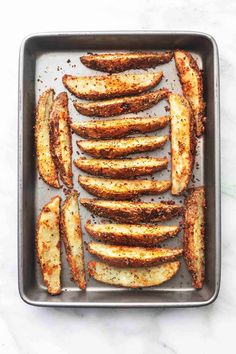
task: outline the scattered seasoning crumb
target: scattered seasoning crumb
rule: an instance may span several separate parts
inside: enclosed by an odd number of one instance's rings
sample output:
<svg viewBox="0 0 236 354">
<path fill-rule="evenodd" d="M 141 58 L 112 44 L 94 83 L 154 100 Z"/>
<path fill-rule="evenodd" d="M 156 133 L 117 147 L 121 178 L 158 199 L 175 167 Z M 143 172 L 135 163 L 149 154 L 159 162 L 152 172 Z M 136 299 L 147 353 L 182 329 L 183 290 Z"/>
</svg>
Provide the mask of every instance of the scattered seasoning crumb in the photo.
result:
<svg viewBox="0 0 236 354">
<path fill-rule="evenodd" d="M 71 63 L 71 60 L 69 59 L 68 58 L 67 63 Z"/>
<path fill-rule="evenodd" d="M 168 106 L 166 106 L 164 107 L 166 112 L 169 112 L 170 111 L 170 107 Z"/>
<path fill-rule="evenodd" d="M 65 196 L 68 196 L 71 192 L 72 191 L 64 187 L 63 190 L 63 194 L 64 192 Z"/>
</svg>

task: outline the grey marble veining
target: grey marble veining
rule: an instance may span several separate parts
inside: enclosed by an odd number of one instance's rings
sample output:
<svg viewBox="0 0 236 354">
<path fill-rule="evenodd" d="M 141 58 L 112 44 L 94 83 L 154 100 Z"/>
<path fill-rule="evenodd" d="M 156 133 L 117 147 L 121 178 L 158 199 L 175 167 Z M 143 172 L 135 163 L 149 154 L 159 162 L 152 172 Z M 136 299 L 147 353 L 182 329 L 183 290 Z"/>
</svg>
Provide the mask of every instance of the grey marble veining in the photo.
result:
<svg viewBox="0 0 236 354">
<path fill-rule="evenodd" d="M 106 0 L 83 2 L 71 0 L 69 4 L 43 0 L 39 3 L 24 0 L 16 2 L 10 1 L 2 3 L 1 12 L 1 83 L 0 88 L 1 102 L 0 157 L 1 164 L 0 183 L 1 246 L 0 251 L 0 353 L 6 354 L 71 353 L 133 353 L 140 354 L 153 353 L 176 354 L 215 353 L 233 353 L 235 344 L 236 308 L 235 302 L 236 284 L 235 270 L 236 266 L 236 184 L 235 180 L 236 142 L 235 94 L 236 64 L 235 58 L 236 48 L 236 2 L 232 0 L 225 1 L 219 0 L 178 1 L 168 0 L 162 2 L 153 0 L 119 1 L 114 2 Z M 18 294 L 17 285 L 16 232 L 16 220 L 17 100 L 17 66 L 19 45 L 23 37 L 30 33 L 46 31 L 71 30 L 130 30 L 128 29 L 176 30 L 195 30 L 209 33 L 215 38 L 219 46 L 221 74 L 221 127 L 222 163 L 222 280 L 219 298 L 212 306 L 194 309 L 82 309 L 50 309 L 30 307 L 23 303 Z"/>
</svg>

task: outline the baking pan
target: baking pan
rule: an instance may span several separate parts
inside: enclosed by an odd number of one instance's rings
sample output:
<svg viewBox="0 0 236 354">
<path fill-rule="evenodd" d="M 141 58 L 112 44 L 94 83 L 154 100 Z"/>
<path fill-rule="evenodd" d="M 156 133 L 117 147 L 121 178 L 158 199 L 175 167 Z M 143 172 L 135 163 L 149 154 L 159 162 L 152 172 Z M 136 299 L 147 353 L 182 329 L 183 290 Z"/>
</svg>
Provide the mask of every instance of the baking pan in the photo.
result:
<svg viewBox="0 0 236 354">
<path fill-rule="evenodd" d="M 19 290 L 22 299 L 29 304 L 43 306 L 106 307 L 179 307 L 207 305 L 215 300 L 219 292 L 220 276 L 220 150 L 219 127 L 219 85 L 218 54 L 217 45 L 212 37 L 203 33 L 189 32 L 162 32 L 120 32 L 106 33 L 102 32 L 70 33 L 59 33 L 39 34 L 30 36 L 24 40 L 20 50 L 19 83 L 19 152 L 18 244 Z M 207 120 L 205 136 L 199 140 L 197 154 L 197 161 L 199 168 L 194 170 L 194 181 L 195 185 L 205 184 L 207 201 L 206 220 L 206 278 L 204 287 L 200 291 L 192 288 L 190 275 L 183 261 L 179 273 L 170 281 L 158 287 L 139 290 L 124 289 L 108 286 L 89 279 L 87 292 L 80 291 L 70 279 L 70 273 L 66 262 L 64 250 L 62 256 L 62 280 L 63 292 L 58 296 L 52 296 L 48 295 L 41 276 L 34 251 L 34 234 L 36 217 L 44 204 L 52 197 L 58 194 L 65 198 L 62 190 L 58 192 L 52 189 L 39 179 L 36 169 L 34 138 L 34 116 L 35 104 L 43 90 L 53 87 L 57 93 L 65 90 L 60 79 L 64 73 L 84 75 L 97 75 L 98 73 L 83 66 L 78 58 L 83 54 L 89 52 L 107 52 L 127 50 L 171 50 L 178 48 L 190 51 L 204 71 L 204 92 L 207 105 L 206 112 Z M 173 61 L 151 70 L 163 70 L 169 80 L 163 79 L 159 87 L 163 86 L 180 93 L 181 89 Z M 144 116 L 151 114 L 161 115 L 165 113 L 166 102 L 162 102 L 153 108 L 137 115 Z M 182 246 L 182 233 L 175 238 L 165 242 L 164 246 Z M 73 121 L 80 119 L 88 119 L 79 115 L 73 107 L 72 102 L 73 97 L 69 94 L 70 102 L 70 113 Z M 75 188 L 79 190 L 81 197 L 89 196 L 79 186 L 77 182 L 79 171 L 73 166 Z M 168 144 L 164 150 L 151 153 L 156 156 L 164 156 L 171 150 Z M 81 206 L 82 225 L 87 218 L 91 219 L 91 215 Z M 158 178 L 170 176 L 170 170 L 157 173 Z M 77 137 L 73 134 L 73 157 L 75 158 L 77 149 L 75 143 Z M 174 198 L 167 192 L 162 198 L 167 199 Z M 89 237 L 84 230 L 84 240 L 88 241 Z M 167 129 L 156 133 L 160 135 L 169 131 Z M 86 261 L 92 257 L 86 251 Z M 151 200 L 151 197 L 144 197 L 143 200 Z M 171 223 L 175 223 L 179 220 L 172 220 Z M 179 197 L 180 203 L 184 200 Z M 159 200 L 157 196 L 154 200 Z"/>
</svg>

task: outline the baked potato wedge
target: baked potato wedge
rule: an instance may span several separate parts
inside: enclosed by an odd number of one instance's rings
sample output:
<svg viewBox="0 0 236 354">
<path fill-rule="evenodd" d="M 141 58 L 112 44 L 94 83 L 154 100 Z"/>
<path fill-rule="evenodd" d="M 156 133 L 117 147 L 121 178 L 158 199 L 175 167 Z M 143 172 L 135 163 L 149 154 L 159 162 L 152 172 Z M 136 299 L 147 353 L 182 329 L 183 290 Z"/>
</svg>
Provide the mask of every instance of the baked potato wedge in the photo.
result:
<svg viewBox="0 0 236 354">
<path fill-rule="evenodd" d="M 62 234 L 66 252 L 68 264 L 69 264 L 74 282 L 83 290 L 86 289 L 85 267 L 84 263 L 84 259 L 83 240 L 79 209 L 78 202 L 78 191 L 74 191 L 69 194 L 64 203 L 62 207 L 61 214 L 61 226 Z"/>
<path fill-rule="evenodd" d="M 69 188 L 73 188 L 72 173 L 72 141 L 70 126 L 70 119 L 68 109 L 68 97 L 66 92 L 62 92 L 55 98 L 50 116 L 51 141 L 51 145 L 53 146 L 54 157 L 59 171 L 60 172 L 60 176 L 65 185 Z"/>
<path fill-rule="evenodd" d="M 197 187 L 189 190 L 189 194 L 185 202 L 184 227 L 184 257 L 186 261 L 187 266 L 191 273 L 193 278 L 193 285 L 196 289 L 200 289 L 203 287 L 205 276 L 205 244 L 204 246 L 205 238 L 205 209 L 206 205 L 205 196 L 205 192 L 204 187 Z"/>
<path fill-rule="evenodd" d="M 36 110 L 35 136 L 36 147 L 37 161 L 37 165 L 39 173 L 44 182 L 51 186 L 55 188 L 60 188 L 57 170 L 53 157 L 50 144 L 50 124 L 49 119 L 51 110 L 53 105 L 54 93 L 54 89 L 49 89 L 40 96 Z"/>
<path fill-rule="evenodd" d="M 77 141 L 78 147 L 84 152 L 94 157 L 101 158 L 106 158 L 110 159 L 118 157 L 126 156 L 133 153 L 152 151 L 163 146 L 167 142 L 169 138 L 168 136 L 148 136 L 144 137 L 140 136 L 142 137 L 128 138 L 109 140 L 83 140 Z"/>
<path fill-rule="evenodd" d="M 91 212 L 99 216 L 104 217 L 115 220 L 119 222 L 131 223 L 145 223 L 149 222 L 154 223 L 160 221 L 164 221 L 172 218 L 176 216 L 181 215 L 183 211 L 183 207 L 180 205 L 167 202 L 156 203 L 148 202 L 141 202 L 119 201 L 102 200 L 96 199 L 85 198 L 81 198 L 79 202 Z"/>
<path fill-rule="evenodd" d="M 100 262 L 90 261 L 88 264 L 88 269 L 89 275 L 98 281 L 107 284 L 124 287 L 131 288 L 140 288 L 144 287 L 157 286 L 169 280 L 176 274 L 180 267 L 180 262 L 176 261 L 168 263 L 164 263 L 160 265 L 152 267 L 136 268 L 123 268 L 111 266 L 107 264 Z"/>
<path fill-rule="evenodd" d="M 197 137 L 200 137 L 204 131 L 205 115 L 205 104 L 203 98 L 203 81 L 202 74 L 195 59 L 194 59 L 190 53 L 182 50 L 176 50 L 174 53 L 175 62 L 176 66 L 178 72 L 184 95 L 189 102 L 192 108 L 194 116 L 195 122 L 195 129 Z"/>
<path fill-rule="evenodd" d="M 152 88 L 158 84 L 161 80 L 163 76 L 163 72 L 151 73 L 147 72 L 143 74 L 123 74 L 103 76 L 78 76 L 64 75 L 62 79 L 64 86 L 72 93 L 79 98 L 84 99 L 91 100 L 108 99 L 118 97 L 129 96 L 142 93 Z"/>
<path fill-rule="evenodd" d="M 76 167 L 85 172 L 95 175 L 114 178 L 131 178 L 137 176 L 148 175 L 164 169 L 168 167 L 168 161 L 167 157 L 160 158 L 150 157 L 142 157 L 140 158 L 132 159 L 126 158 L 128 159 L 92 159 L 80 158 L 73 161 Z"/>
<path fill-rule="evenodd" d="M 78 181 L 83 188 L 88 192 L 93 195 L 100 198 L 106 199 L 125 200 L 132 199 L 141 195 L 153 195 L 160 194 L 165 192 L 171 188 L 171 182 L 167 180 L 163 180 L 159 181 L 155 180 L 144 180 L 136 179 L 138 180 L 110 179 L 95 177 L 83 176 L 79 176 Z"/>
<path fill-rule="evenodd" d="M 168 90 L 164 88 L 159 90 L 150 92 L 135 96 L 130 97 L 116 98 L 109 100 L 105 100 L 93 102 L 86 103 L 78 102 L 74 102 L 74 106 L 79 113 L 86 116 L 109 117 L 123 114 L 132 113 L 137 113 L 145 110 L 150 108 L 156 104 L 163 99 L 167 97 Z"/>
<path fill-rule="evenodd" d="M 196 141 L 194 131 L 194 123 L 191 108 L 186 98 L 178 94 L 170 93 L 169 96 L 169 100 L 171 116 L 171 141 L 172 181 L 172 195 L 179 195 L 187 189 L 192 173 L 193 168 L 194 164 L 195 154 Z"/>
<path fill-rule="evenodd" d="M 36 251 L 42 273 L 45 285 L 47 286 L 48 293 L 52 295 L 56 295 L 61 293 L 61 282 L 60 278 L 61 274 L 61 263 L 60 240 L 60 202 L 61 198 L 57 196 L 51 199 L 49 203 L 48 203 L 43 207 L 41 212 L 38 217 L 36 225 Z"/>
<path fill-rule="evenodd" d="M 97 257 L 108 264 L 119 267 L 148 267 L 157 265 L 157 264 L 169 262 L 176 260 L 183 254 L 183 249 L 154 248 L 137 247 L 110 245 L 102 243 L 92 242 L 88 242 L 88 252 L 93 255 Z"/>
<path fill-rule="evenodd" d="M 171 60 L 173 56 L 173 52 L 129 52 L 127 53 L 123 53 L 101 54 L 93 54 L 82 56 L 80 59 L 83 64 L 88 68 L 104 72 L 113 73 L 122 72 L 131 69 L 142 69 L 153 68 L 161 64 L 167 63 Z"/>
<path fill-rule="evenodd" d="M 159 225 L 125 224 L 93 224 L 88 220 L 85 225 L 85 228 L 89 235 L 95 239 L 101 241 L 119 245 L 138 246 L 153 247 L 157 245 L 161 242 L 169 238 L 175 237 L 180 231 L 180 226 Z"/>
<path fill-rule="evenodd" d="M 139 117 L 131 118 L 126 118 L 107 120 L 101 120 L 82 122 L 76 122 L 71 124 L 71 127 L 74 132 L 84 138 L 99 139 L 120 138 L 130 134 L 137 133 L 144 133 L 153 132 L 157 130 L 165 127 L 169 123 L 170 117 L 166 116 L 161 117 L 157 117 L 137 118 Z"/>
</svg>

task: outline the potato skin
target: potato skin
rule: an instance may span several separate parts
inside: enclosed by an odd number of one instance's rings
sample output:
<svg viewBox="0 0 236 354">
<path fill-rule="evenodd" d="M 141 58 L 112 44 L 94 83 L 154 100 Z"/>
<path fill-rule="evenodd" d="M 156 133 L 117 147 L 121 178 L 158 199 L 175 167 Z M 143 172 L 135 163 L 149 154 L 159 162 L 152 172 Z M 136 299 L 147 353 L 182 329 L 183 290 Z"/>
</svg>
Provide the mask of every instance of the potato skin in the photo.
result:
<svg viewBox="0 0 236 354">
<path fill-rule="evenodd" d="M 185 97 L 187 98 L 192 108 L 194 114 L 195 122 L 195 128 L 196 136 L 199 137 L 203 134 L 206 117 L 205 116 L 205 107 L 206 105 L 203 99 L 203 81 L 202 74 L 195 59 L 194 59 L 190 53 L 182 50 L 176 50 L 174 53 L 176 67 L 178 72 L 179 77 Z"/>
<path fill-rule="evenodd" d="M 182 256 L 183 250 L 181 249 L 152 248 L 138 247 L 122 246 L 118 246 L 99 243 L 93 242 L 88 242 L 88 252 L 93 255 L 97 257 L 102 261 L 110 265 L 118 267 L 145 267 L 154 266 L 162 263 L 169 262 L 173 261 Z"/>
<path fill-rule="evenodd" d="M 175 237 L 180 231 L 180 227 L 176 226 L 149 225 L 144 225 L 140 224 L 136 225 L 128 224 L 91 224 L 91 220 L 87 220 L 85 227 L 86 230 L 90 236 L 97 240 L 113 244 L 120 245 L 137 246 L 152 247 L 157 245 L 163 241 L 169 238 Z"/>
<path fill-rule="evenodd" d="M 81 198 L 80 203 L 90 211 L 96 215 L 107 218 L 115 220 L 119 222 L 136 223 L 145 223 L 149 222 L 154 223 L 160 221 L 164 221 L 172 218 L 176 216 L 181 215 L 183 211 L 183 207 L 177 204 L 171 205 L 168 202 L 164 203 L 139 202 L 119 201 L 110 201 L 94 199 L 85 198 Z"/>
<path fill-rule="evenodd" d="M 114 178 L 130 178 L 145 175 L 149 175 L 167 168 L 168 164 L 168 160 L 166 157 L 160 158 L 149 157 L 145 158 L 129 159 L 130 158 L 122 159 L 92 159 L 80 158 L 73 161 L 76 167 L 85 172 L 94 175 L 107 177 Z"/>
<path fill-rule="evenodd" d="M 64 86 L 72 93 L 79 98 L 88 100 L 92 100 L 109 99 L 117 97 L 130 96 L 143 93 L 156 86 L 161 80 L 163 76 L 163 72 L 150 73 L 152 72 L 147 72 L 143 74 L 126 74 L 95 76 L 80 76 L 64 75 L 62 79 Z"/>
<path fill-rule="evenodd" d="M 79 176 L 78 181 L 83 188 L 88 192 L 93 195 L 104 199 L 125 200 L 132 199 L 141 195 L 153 195 L 160 194 L 165 192 L 171 188 L 171 182 L 167 180 L 156 181 L 154 180 L 126 180 L 122 179 L 118 180 L 84 176 Z"/>
<path fill-rule="evenodd" d="M 74 106 L 79 113 L 86 116 L 109 117 L 123 114 L 132 113 L 137 113 L 145 110 L 150 108 L 166 97 L 169 91 L 164 88 L 159 90 L 135 96 L 130 97 L 116 98 L 111 100 L 91 102 L 89 103 L 74 102 Z"/>
<path fill-rule="evenodd" d="M 86 290 L 86 283 L 84 261 L 83 240 L 80 217 L 79 210 L 74 210 L 74 204 L 78 205 L 78 192 L 74 190 L 68 196 L 62 206 L 61 215 L 61 222 L 60 222 L 63 240 L 65 247 L 68 264 L 69 264 L 72 276 L 74 281 L 82 290 Z M 74 228 L 71 235 L 69 230 L 72 222 Z M 68 219 L 68 212 L 70 212 L 70 215 Z M 74 251 L 76 248 L 76 254 Z"/>
<path fill-rule="evenodd" d="M 144 133 L 153 132 L 157 130 L 165 127 L 169 123 L 170 117 L 166 116 L 161 117 L 147 117 L 141 118 L 137 117 L 133 118 L 127 118 L 107 120 L 100 120 L 85 122 L 76 122 L 71 124 L 71 127 L 74 132 L 84 138 L 97 139 L 103 139 L 120 138 L 126 136 L 130 134 L 139 133 Z"/>
<path fill-rule="evenodd" d="M 204 187 L 197 187 L 189 190 L 189 193 L 185 201 L 184 226 L 184 257 L 188 268 L 192 275 L 193 279 L 193 285 L 196 289 L 200 289 L 203 287 L 205 278 L 205 210 L 206 204 Z"/>
<path fill-rule="evenodd" d="M 99 158 L 106 158 L 110 159 L 118 157 L 126 156 L 133 153 L 152 151 L 163 146 L 167 142 L 169 138 L 168 136 L 146 136 L 148 137 L 125 138 L 121 139 L 107 140 L 101 140 L 97 141 L 93 140 L 83 140 L 77 141 L 77 144 L 80 149 L 94 157 Z"/>
<path fill-rule="evenodd" d="M 180 262 L 178 261 L 168 263 L 164 263 L 160 265 L 154 267 L 138 268 L 120 268 L 108 265 L 104 263 L 100 262 L 90 261 L 88 264 L 88 274 L 96 280 L 101 282 L 107 284 L 129 288 L 140 288 L 144 287 L 157 286 L 171 279 L 178 271 L 180 267 Z"/>
<path fill-rule="evenodd" d="M 172 195 L 181 195 L 187 188 L 192 175 L 192 171 L 194 166 L 196 147 L 196 140 L 194 130 L 194 122 L 191 108 L 186 98 L 178 94 L 170 93 L 168 99 L 169 99 L 171 115 L 171 155 L 172 167 L 171 171 L 172 179 Z"/>
<path fill-rule="evenodd" d="M 72 159 L 72 140 L 70 126 L 70 120 L 68 108 L 68 97 L 66 92 L 62 92 L 55 98 L 50 116 L 50 121 L 51 143 L 54 159 L 56 163 L 58 169 L 60 173 L 60 176 L 65 185 L 69 188 L 73 188 Z"/>
<path fill-rule="evenodd" d="M 54 93 L 54 89 L 50 89 L 42 93 L 40 97 L 36 108 L 35 139 L 37 159 L 37 166 L 39 173 L 40 177 L 49 185 L 55 188 L 60 188 L 58 177 L 58 172 L 53 157 L 53 153 L 51 144 L 50 129 L 50 123 L 49 118 L 51 110 L 53 105 Z"/>
<path fill-rule="evenodd" d="M 167 63 L 171 60 L 173 56 L 173 52 L 131 52 L 129 53 L 125 53 L 103 54 L 97 54 L 87 55 L 80 57 L 82 63 L 89 68 L 103 72 L 114 73 L 125 71 L 131 69 L 140 69 L 153 68 L 161 64 Z"/>
<path fill-rule="evenodd" d="M 58 196 L 54 196 L 48 203 L 44 205 L 37 219 L 36 224 L 36 228 L 35 243 L 36 253 L 43 277 L 47 290 L 50 295 L 57 295 L 61 293 L 61 282 L 60 278 L 61 272 L 61 256 L 60 249 L 61 245 L 60 240 L 60 210 L 59 212 L 61 198 Z M 56 215 L 55 224 L 54 222 L 50 224 L 50 220 L 42 221 L 41 219 L 49 213 Z M 46 232 L 50 233 L 50 237 L 52 237 L 50 245 L 46 239 L 45 235 L 48 236 Z M 58 235 L 55 246 L 53 245 L 55 233 L 55 231 Z M 42 230 L 40 229 L 47 226 L 48 230 Z M 55 204 L 53 203 L 57 203 L 56 210 L 54 210 Z M 50 251 L 52 254 L 50 258 L 49 255 Z"/>
</svg>

